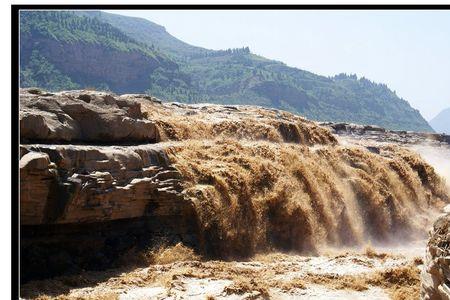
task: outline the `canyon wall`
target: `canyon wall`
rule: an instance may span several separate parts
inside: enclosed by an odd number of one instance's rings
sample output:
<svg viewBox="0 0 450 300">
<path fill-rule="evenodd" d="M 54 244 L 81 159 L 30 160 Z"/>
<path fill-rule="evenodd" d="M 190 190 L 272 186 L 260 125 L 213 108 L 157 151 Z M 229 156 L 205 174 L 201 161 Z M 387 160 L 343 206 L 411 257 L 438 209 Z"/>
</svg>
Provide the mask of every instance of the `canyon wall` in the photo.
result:
<svg viewBox="0 0 450 300">
<path fill-rule="evenodd" d="M 450 214 L 446 213 L 438 218 L 435 222 L 430 231 L 430 237 L 426 248 L 425 263 L 421 275 L 421 299 L 433 300 L 450 299 L 450 254 L 449 249 L 450 237 L 449 232 L 450 226 Z"/>
</svg>

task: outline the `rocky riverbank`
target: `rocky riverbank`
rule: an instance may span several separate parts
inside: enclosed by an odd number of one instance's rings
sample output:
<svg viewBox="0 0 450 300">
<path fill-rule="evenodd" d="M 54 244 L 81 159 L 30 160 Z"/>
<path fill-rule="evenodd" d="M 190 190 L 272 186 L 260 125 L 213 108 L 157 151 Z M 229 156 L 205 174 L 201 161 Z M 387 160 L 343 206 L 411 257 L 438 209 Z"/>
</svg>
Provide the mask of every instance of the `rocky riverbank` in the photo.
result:
<svg viewBox="0 0 450 300">
<path fill-rule="evenodd" d="M 370 242 L 381 244 L 405 243 L 426 237 L 426 229 L 438 213 L 449 201 L 449 193 L 443 179 L 417 152 L 398 145 L 412 144 L 422 135 L 411 133 L 394 133 L 369 127 L 361 129 L 333 124 L 319 124 L 287 112 L 250 106 L 166 103 L 145 95 L 121 95 L 92 91 L 71 91 L 51 93 L 35 89 L 25 89 L 20 91 L 20 177 L 21 275 L 24 282 L 58 276 L 77 276 L 91 271 L 108 272 L 113 269 L 157 263 L 145 259 L 146 253 L 181 245 L 202 259 L 247 260 L 262 252 L 293 252 L 303 255 L 317 255 L 327 248 L 346 249 L 363 246 Z M 449 143 L 444 136 L 431 135 L 425 139 L 441 144 Z M 224 275 L 218 279 L 235 281 Z"/>
</svg>

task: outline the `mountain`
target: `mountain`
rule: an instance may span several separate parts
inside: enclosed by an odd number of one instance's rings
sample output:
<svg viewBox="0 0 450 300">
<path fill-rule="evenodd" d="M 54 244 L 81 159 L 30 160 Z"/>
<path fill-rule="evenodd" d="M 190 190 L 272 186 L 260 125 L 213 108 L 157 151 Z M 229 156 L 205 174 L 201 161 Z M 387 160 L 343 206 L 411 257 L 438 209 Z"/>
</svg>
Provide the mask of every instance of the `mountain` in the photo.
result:
<svg viewBox="0 0 450 300">
<path fill-rule="evenodd" d="M 100 11 L 77 11 L 76 14 L 99 19 L 119 29 L 125 33 L 146 44 L 156 46 L 163 51 L 168 52 L 173 56 L 178 58 L 189 57 L 213 52 L 213 50 L 208 50 L 203 48 L 190 45 L 170 35 L 163 26 L 154 23 L 142 18 L 124 16 L 116 14 L 107 13 Z"/>
<path fill-rule="evenodd" d="M 430 121 L 430 124 L 432 127 L 436 132 L 450 134 L 450 107 L 448 108 L 443 110 Z"/>
<path fill-rule="evenodd" d="M 53 12 L 21 12 L 21 86 L 40 86 L 52 90 L 77 88 L 89 86 L 121 93 L 139 92 L 152 94 L 162 99 L 190 103 L 206 102 L 228 104 L 248 104 L 287 110 L 315 120 L 371 124 L 397 130 L 433 131 L 417 110 L 413 109 L 408 102 L 400 98 L 385 85 L 352 75 L 341 74 L 333 77 L 320 76 L 307 71 L 290 67 L 281 62 L 272 60 L 253 54 L 248 47 L 223 50 L 210 50 L 190 45 L 172 36 L 161 26 L 145 19 L 124 16 L 97 11 Z"/>
<path fill-rule="evenodd" d="M 80 16 L 70 12 L 54 11 L 25 11 L 20 13 L 20 84 L 24 87 L 37 86 L 51 90 L 72 89 L 84 87 L 91 87 L 119 92 L 141 92 L 148 88 L 152 82 L 150 78 L 157 68 L 161 68 L 177 75 L 179 66 L 168 56 L 162 52 L 139 42 L 108 23 L 100 21 L 96 18 Z"/>
</svg>

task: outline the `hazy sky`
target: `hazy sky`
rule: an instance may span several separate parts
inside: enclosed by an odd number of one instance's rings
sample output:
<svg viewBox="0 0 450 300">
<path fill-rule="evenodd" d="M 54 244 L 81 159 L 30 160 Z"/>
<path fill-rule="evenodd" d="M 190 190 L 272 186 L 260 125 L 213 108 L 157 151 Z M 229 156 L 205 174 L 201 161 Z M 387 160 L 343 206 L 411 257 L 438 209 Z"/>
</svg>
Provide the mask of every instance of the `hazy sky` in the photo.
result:
<svg viewBox="0 0 450 300">
<path fill-rule="evenodd" d="M 170 34 L 190 44 L 211 49 L 222 49 L 249 46 L 252 52 L 272 59 L 280 60 L 290 66 L 301 68 L 322 75 L 333 75 L 343 72 L 356 74 L 378 82 L 385 83 L 401 97 L 407 100 L 415 108 L 419 109 L 428 121 L 443 109 L 450 106 L 450 11 L 343 11 L 287 11 L 265 11 L 261 10 L 243 11 L 230 10 L 212 11 L 199 11 L 135 10 L 133 11 L 108 11 L 125 15 L 142 17 L 164 26 Z"/>
</svg>

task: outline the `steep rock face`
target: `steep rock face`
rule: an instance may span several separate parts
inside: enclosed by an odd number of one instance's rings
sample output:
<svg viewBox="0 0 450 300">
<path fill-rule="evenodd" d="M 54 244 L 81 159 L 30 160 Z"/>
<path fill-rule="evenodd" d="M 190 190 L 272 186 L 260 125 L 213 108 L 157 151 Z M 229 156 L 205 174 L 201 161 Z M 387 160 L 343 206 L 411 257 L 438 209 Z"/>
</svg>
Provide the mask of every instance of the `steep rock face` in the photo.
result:
<svg viewBox="0 0 450 300">
<path fill-rule="evenodd" d="M 87 223 L 145 216 L 164 215 L 182 215 L 184 202 L 181 192 L 180 177 L 179 172 L 171 166 L 161 146 L 148 145 L 123 147 L 113 146 L 85 146 L 63 145 L 56 146 L 44 145 L 26 145 L 21 148 L 23 155 L 20 161 L 21 179 L 21 224 L 30 225 L 62 223 Z"/>
<path fill-rule="evenodd" d="M 143 118 L 139 103 L 122 99 L 116 99 L 109 94 L 98 92 L 83 93 L 82 91 L 67 94 L 63 92 L 54 94 L 44 92 L 34 89 L 21 90 L 20 99 L 20 126 L 22 142 L 32 141 L 56 143 L 61 142 L 121 143 L 126 142 L 132 143 L 143 142 L 159 142 L 159 135 L 155 123 Z"/>
<path fill-rule="evenodd" d="M 96 44 L 82 43 L 62 43 L 58 41 L 42 37 L 34 38 L 30 37 L 23 41 L 22 54 L 23 59 L 29 60 L 33 50 L 39 49 L 40 55 L 46 57 L 49 62 L 58 67 L 58 70 L 72 78 L 77 79 L 76 81 L 84 86 L 88 86 L 89 83 L 103 83 L 115 91 L 122 92 L 142 92 L 146 90 L 150 83 L 149 76 L 156 68 L 161 67 L 163 63 L 138 51 L 120 51 Z M 174 67 L 172 64 L 168 63 L 163 67 L 170 69 Z M 36 44 L 39 45 L 37 49 Z"/>
<path fill-rule="evenodd" d="M 59 274 L 78 272 L 84 269 L 99 269 L 110 267 L 128 252 L 136 248 L 142 249 L 151 245 L 165 242 L 170 243 L 181 242 L 193 246 L 198 245 L 195 213 L 189 200 L 183 195 L 179 172 L 169 163 L 163 146 L 151 144 L 139 146 L 35 145 L 21 145 L 20 174 L 20 195 L 22 280 L 41 278 Z"/>
<path fill-rule="evenodd" d="M 432 300 L 450 299 L 450 253 L 449 249 L 450 239 L 450 214 L 447 213 L 436 220 L 430 232 L 430 238 L 427 247 L 425 259 L 425 264 L 421 276 L 421 299 Z"/>
</svg>

